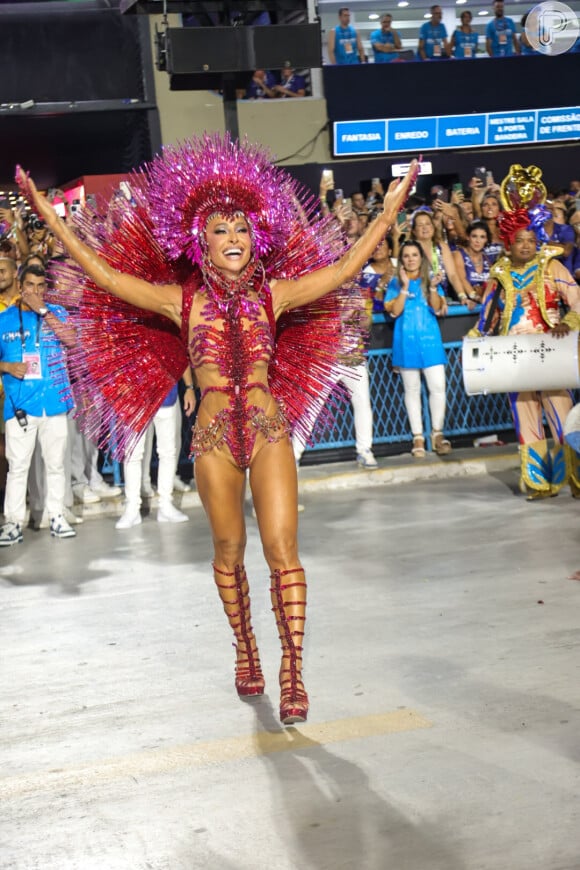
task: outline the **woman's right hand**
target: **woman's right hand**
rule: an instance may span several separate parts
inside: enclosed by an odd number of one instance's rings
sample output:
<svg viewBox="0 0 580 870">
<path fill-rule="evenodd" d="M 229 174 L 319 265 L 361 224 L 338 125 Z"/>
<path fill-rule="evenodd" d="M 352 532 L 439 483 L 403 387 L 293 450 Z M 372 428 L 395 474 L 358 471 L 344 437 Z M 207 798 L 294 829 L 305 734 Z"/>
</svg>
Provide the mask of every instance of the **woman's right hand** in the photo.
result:
<svg viewBox="0 0 580 870">
<path fill-rule="evenodd" d="M 57 227 L 59 220 L 57 213 L 48 201 L 45 196 L 39 193 L 33 180 L 20 166 L 17 166 L 15 177 L 16 181 L 31 205 L 32 205 L 38 214 L 45 222 L 48 227 L 53 230 Z"/>
<path fill-rule="evenodd" d="M 396 221 L 397 214 L 404 204 L 409 194 L 409 191 L 418 173 L 418 162 L 415 158 L 411 162 L 408 170 L 404 178 L 391 182 L 383 201 L 383 214 L 386 219 L 389 226 L 392 227 Z"/>
<path fill-rule="evenodd" d="M 321 197 L 325 197 L 333 188 L 333 180 L 325 176 L 323 171 L 319 187 L 319 192 Z"/>
</svg>

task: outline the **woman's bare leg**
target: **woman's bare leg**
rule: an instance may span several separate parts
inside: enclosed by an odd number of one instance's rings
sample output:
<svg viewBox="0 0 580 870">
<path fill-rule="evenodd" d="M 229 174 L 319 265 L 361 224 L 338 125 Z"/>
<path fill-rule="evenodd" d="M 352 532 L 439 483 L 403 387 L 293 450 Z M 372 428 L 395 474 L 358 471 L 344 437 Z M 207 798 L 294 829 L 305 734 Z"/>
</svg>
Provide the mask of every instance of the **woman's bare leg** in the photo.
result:
<svg viewBox="0 0 580 870">
<path fill-rule="evenodd" d="M 243 563 L 246 541 L 244 508 L 245 473 L 224 456 L 214 451 L 197 458 L 195 465 L 195 475 L 198 492 L 210 523 L 214 546 L 214 578 L 227 618 L 235 636 L 237 655 L 235 684 L 239 695 L 258 695 L 264 692 L 264 683 L 256 642 L 251 623 L 249 586 Z"/>
<path fill-rule="evenodd" d="M 280 716 L 284 725 L 307 720 L 308 699 L 302 680 L 302 656 L 306 606 L 306 585 L 304 573 L 299 560 L 297 541 L 298 518 L 297 475 L 293 450 L 289 439 L 285 438 L 277 442 L 265 444 L 259 448 L 250 465 L 250 483 L 255 511 L 265 556 L 271 571 L 271 598 L 282 646 Z"/>
</svg>

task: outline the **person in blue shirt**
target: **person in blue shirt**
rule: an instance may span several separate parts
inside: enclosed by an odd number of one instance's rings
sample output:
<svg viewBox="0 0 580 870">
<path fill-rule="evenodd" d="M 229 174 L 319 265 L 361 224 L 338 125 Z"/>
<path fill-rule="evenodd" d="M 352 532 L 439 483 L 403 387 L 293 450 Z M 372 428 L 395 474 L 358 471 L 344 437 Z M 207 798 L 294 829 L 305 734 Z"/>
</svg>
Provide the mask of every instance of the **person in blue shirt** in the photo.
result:
<svg viewBox="0 0 580 870">
<path fill-rule="evenodd" d="M 463 10 L 460 17 L 461 24 L 453 33 L 451 39 L 451 49 L 453 57 L 462 59 L 469 58 L 473 58 L 477 55 L 478 39 L 478 33 L 471 27 L 472 13 L 468 10 Z"/>
<path fill-rule="evenodd" d="M 306 89 L 305 80 L 303 76 L 297 74 L 293 68 L 288 65 L 281 69 L 281 84 L 275 85 L 274 90 L 277 96 L 281 98 L 291 98 L 304 97 L 306 94 Z"/>
<path fill-rule="evenodd" d="M 520 54 L 520 45 L 518 41 L 516 25 L 512 19 L 504 16 L 504 0 L 494 0 L 494 18 L 489 21 L 486 30 L 486 48 L 487 52 L 490 57 L 498 57 L 511 56 L 515 54 Z"/>
<path fill-rule="evenodd" d="M 275 91 L 276 80 L 273 74 L 269 71 L 261 69 L 255 70 L 251 81 L 246 90 L 246 99 L 262 99 L 275 98 L 277 95 Z"/>
<path fill-rule="evenodd" d="M 20 299 L 0 314 L 0 372 L 5 393 L 4 417 L 6 422 L 6 456 L 9 467 L 6 484 L 4 511 L 6 521 L 0 529 L 0 546 L 10 546 L 21 541 L 26 514 L 26 486 L 34 449 L 38 439 L 46 469 L 46 504 L 52 536 L 61 538 L 74 537 L 75 533 L 64 517 L 64 503 L 66 483 L 64 461 L 68 433 L 67 414 L 72 404 L 63 358 L 63 347 L 72 347 L 76 343 L 74 330 L 66 323 L 66 312 L 59 306 L 45 304 L 43 299 L 46 283 L 44 270 L 35 264 L 24 267 L 19 279 Z"/>
<path fill-rule="evenodd" d="M 421 60 L 434 60 L 450 57 L 450 48 L 447 36 L 447 31 L 445 25 L 441 22 L 442 14 L 441 8 L 438 4 L 430 7 L 431 15 L 431 19 L 423 24 L 420 29 L 419 34 L 418 54 Z"/>
<path fill-rule="evenodd" d="M 381 28 L 376 30 L 371 33 L 370 40 L 373 51 L 375 63 L 389 63 L 397 57 L 397 52 L 401 50 L 402 44 L 399 35 L 392 28 L 392 16 L 387 13 L 381 17 Z"/>
<path fill-rule="evenodd" d="M 341 7 L 338 12 L 339 24 L 330 31 L 328 39 L 328 52 L 329 62 L 333 65 L 346 65 L 364 63 L 366 59 L 359 34 L 350 24 L 350 10 L 346 7 Z"/>
<path fill-rule="evenodd" d="M 421 403 L 421 372 L 424 375 L 429 393 L 429 405 L 433 429 L 432 436 L 433 448 L 438 455 L 445 455 L 451 451 L 451 444 L 442 436 L 446 405 L 445 386 L 445 372 L 446 356 L 436 315 L 443 312 L 445 303 L 438 276 L 432 274 L 429 262 L 420 244 L 414 241 L 405 241 L 401 247 L 396 277 L 392 278 L 388 285 L 384 305 L 386 312 L 395 319 L 392 361 L 393 366 L 399 370 L 403 381 L 405 404 L 413 438 L 412 456 L 422 458 L 425 454 L 425 444 Z"/>
</svg>

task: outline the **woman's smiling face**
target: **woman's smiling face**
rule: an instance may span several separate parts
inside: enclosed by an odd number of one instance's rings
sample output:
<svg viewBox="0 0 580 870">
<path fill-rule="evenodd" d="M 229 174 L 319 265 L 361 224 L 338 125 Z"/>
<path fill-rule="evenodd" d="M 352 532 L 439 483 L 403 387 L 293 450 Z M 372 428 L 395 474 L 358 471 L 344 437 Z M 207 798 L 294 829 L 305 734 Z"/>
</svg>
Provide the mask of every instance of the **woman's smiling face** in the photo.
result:
<svg viewBox="0 0 580 870">
<path fill-rule="evenodd" d="M 219 214 L 212 217 L 208 222 L 205 233 L 210 260 L 216 268 L 231 277 L 237 277 L 250 262 L 252 242 L 248 223 L 242 214 L 233 218 L 227 218 Z"/>
</svg>

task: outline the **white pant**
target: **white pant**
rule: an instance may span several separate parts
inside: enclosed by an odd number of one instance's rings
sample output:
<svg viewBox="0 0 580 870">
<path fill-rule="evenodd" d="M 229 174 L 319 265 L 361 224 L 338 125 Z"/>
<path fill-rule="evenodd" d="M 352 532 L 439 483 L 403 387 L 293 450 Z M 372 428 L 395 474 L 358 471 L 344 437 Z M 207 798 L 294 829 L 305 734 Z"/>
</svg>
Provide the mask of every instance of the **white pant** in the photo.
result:
<svg viewBox="0 0 580 870">
<path fill-rule="evenodd" d="M 9 466 L 6 487 L 4 513 L 7 521 L 23 524 L 26 517 L 26 491 L 28 475 L 36 443 L 39 442 L 46 470 L 46 508 L 50 518 L 63 514 L 65 487 L 65 478 L 64 459 L 67 442 L 67 418 L 65 414 L 40 417 L 29 415 L 26 429 L 21 427 L 15 417 L 6 422 L 6 456 Z"/>
<path fill-rule="evenodd" d="M 65 494 L 64 503 L 67 508 L 72 509 L 74 502 L 73 485 L 88 486 L 99 485 L 103 479 L 97 468 L 99 456 L 99 449 L 79 429 L 71 411 L 67 417 L 68 437 L 64 460 L 65 478 Z M 32 514 L 40 517 L 44 509 L 46 500 L 46 473 L 41 451 L 37 442 L 33 456 L 28 479 L 29 506 Z"/>
<path fill-rule="evenodd" d="M 92 486 L 101 484 L 104 480 L 98 470 L 99 448 L 86 437 L 79 429 L 76 421 L 71 415 L 68 419 L 70 450 L 70 474 L 73 485 L 78 484 Z"/>
<path fill-rule="evenodd" d="M 404 387 L 404 400 L 413 436 L 423 435 L 423 424 L 421 402 L 421 371 L 423 371 L 429 394 L 429 406 L 433 431 L 443 431 L 446 403 L 445 369 L 443 365 L 435 365 L 422 370 L 418 369 L 400 369 Z"/>
<path fill-rule="evenodd" d="M 351 400 L 353 410 L 356 445 L 357 454 L 368 452 L 372 447 L 372 440 L 373 418 L 370 397 L 368 372 L 365 362 L 360 365 L 341 369 L 335 383 L 342 383 L 346 388 Z M 305 442 L 295 434 L 292 440 L 295 459 L 299 461 L 305 449 Z M 321 411 L 329 395 L 325 395 L 320 397 L 320 409 Z"/>
<path fill-rule="evenodd" d="M 148 427 L 145 433 L 144 453 L 142 467 L 142 483 L 145 488 L 151 485 L 151 479 L 150 468 L 153 449 L 153 445 L 154 425 Z M 177 472 L 182 443 L 182 433 L 181 429 L 182 423 L 181 407 L 178 400 L 171 408 L 173 415 L 175 430 L 176 465 L 175 472 Z"/>
<path fill-rule="evenodd" d="M 159 459 L 158 474 L 158 489 L 160 504 L 172 504 L 173 484 L 177 459 L 175 437 L 175 412 L 177 401 L 173 406 L 163 407 L 156 413 L 150 426 L 138 441 L 131 455 L 123 464 L 125 484 L 125 494 L 127 505 L 137 510 L 141 507 L 142 464 L 146 449 L 148 432 L 154 428 L 157 441 L 157 451 Z"/>
</svg>

